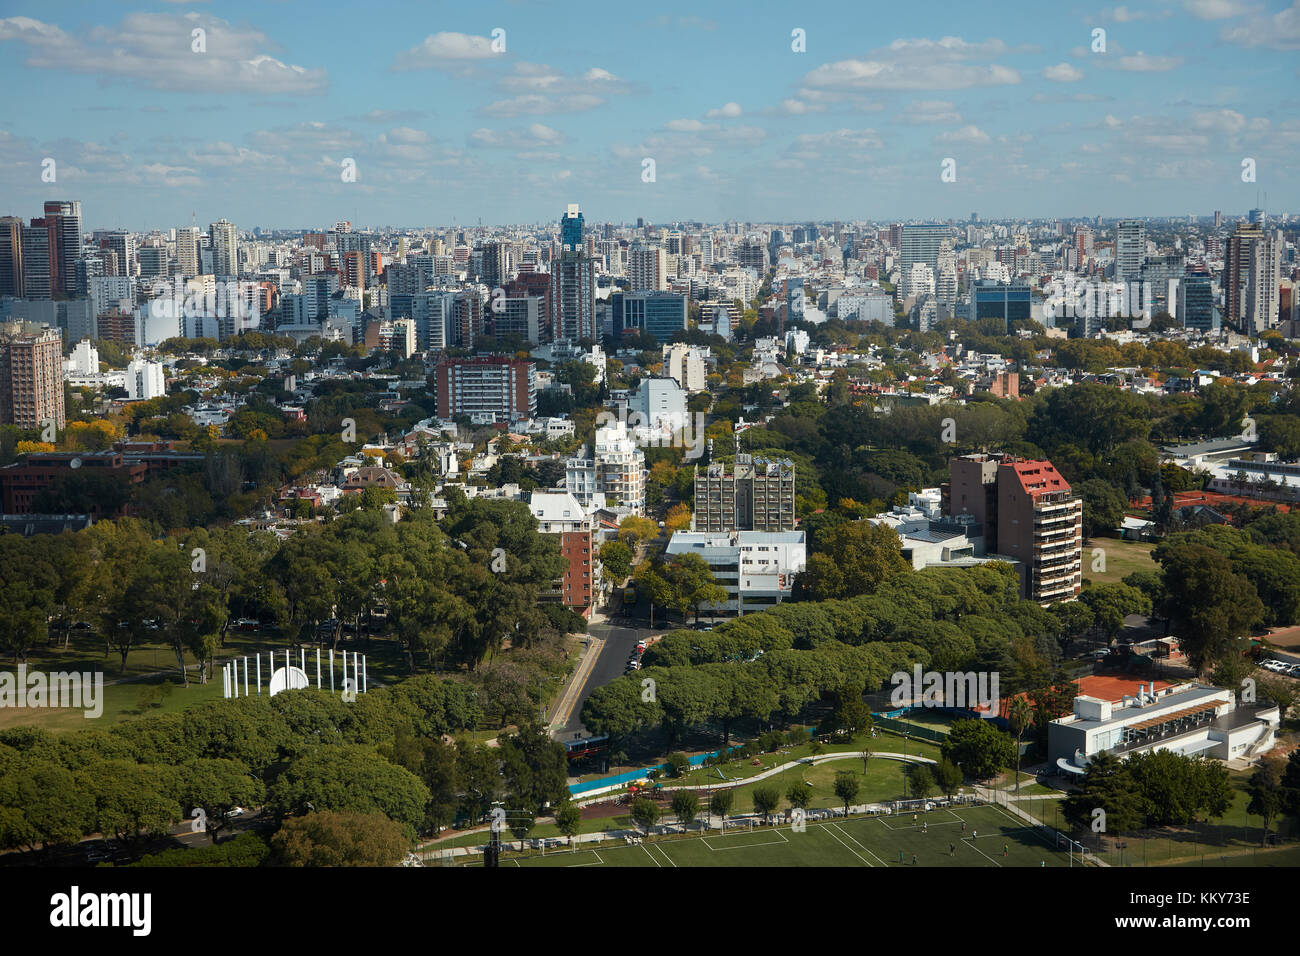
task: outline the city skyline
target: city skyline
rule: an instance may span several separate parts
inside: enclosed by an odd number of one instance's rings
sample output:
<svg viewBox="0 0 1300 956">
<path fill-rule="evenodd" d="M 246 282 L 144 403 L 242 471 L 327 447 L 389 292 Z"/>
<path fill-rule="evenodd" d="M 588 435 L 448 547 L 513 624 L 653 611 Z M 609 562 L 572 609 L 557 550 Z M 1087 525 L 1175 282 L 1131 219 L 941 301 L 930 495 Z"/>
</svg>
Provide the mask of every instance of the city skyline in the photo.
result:
<svg viewBox="0 0 1300 956">
<path fill-rule="evenodd" d="M 1176 218 L 1220 209 L 1231 218 L 1259 206 L 1274 214 L 1295 213 L 1300 125 L 1285 96 L 1299 80 L 1300 4 L 1192 1 L 1046 11 L 1024 4 L 1003 13 L 994 29 L 980 12 L 885 11 L 869 15 L 847 4 L 805 12 L 718 9 L 702 16 L 680 3 L 645 14 L 574 2 L 565 17 L 518 3 L 490 4 L 436 20 L 415 3 L 390 3 L 338 30 L 329 17 L 302 18 L 296 5 L 223 4 L 219 12 L 177 5 L 133 11 L 19 9 L 0 21 L 0 77 L 9 91 L 0 136 L 0 187 L 9 200 L 1 214 L 29 216 L 53 195 L 81 200 L 87 228 L 143 231 L 230 220 L 239 228 L 290 229 L 349 218 L 356 228 L 554 222 L 556 211 L 577 199 L 588 222 L 911 220 L 1054 218 Z M 944 160 L 954 160 L 955 181 L 943 182 Z M 1242 180 L 1246 159 L 1254 161 L 1254 182 Z"/>
</svg>

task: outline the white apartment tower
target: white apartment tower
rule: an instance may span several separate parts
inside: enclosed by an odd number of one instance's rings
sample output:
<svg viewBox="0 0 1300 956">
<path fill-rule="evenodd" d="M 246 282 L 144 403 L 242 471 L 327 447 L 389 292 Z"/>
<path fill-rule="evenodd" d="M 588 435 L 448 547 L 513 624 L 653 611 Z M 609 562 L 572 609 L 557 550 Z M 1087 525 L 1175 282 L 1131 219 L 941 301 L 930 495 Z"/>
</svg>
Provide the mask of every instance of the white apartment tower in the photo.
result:
<svg viewBox="0 0 1300 956">
<path fill-rule="evenodd" d="M 224 218 L 215 223 L 211 224 L 209 233 L 213 252 L 213 273 L 220 276 L 238 276 L 236 227 Z"/>
</svg>

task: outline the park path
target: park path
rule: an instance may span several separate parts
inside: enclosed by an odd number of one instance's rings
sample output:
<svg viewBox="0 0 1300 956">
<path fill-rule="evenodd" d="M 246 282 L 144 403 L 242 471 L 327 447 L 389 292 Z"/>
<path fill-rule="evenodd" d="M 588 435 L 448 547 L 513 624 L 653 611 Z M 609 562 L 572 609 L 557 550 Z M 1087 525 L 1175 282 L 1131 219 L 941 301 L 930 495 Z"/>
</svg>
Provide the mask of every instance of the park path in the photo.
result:
<svg viewBox="0 0 1300 956">
<path fill-rule="evenodd" d="M 802 765 L 813 765 L 834 760 L 849 759 L 862 760 L 861 752 L 850 751 L 815 755 L 786 762 L 749 777 L 734 779 L 727 779 L 700 785 L 664 787 L 664 793 L 682 790 L 695 791 L 717 789 L 727 789 L 742 786 L 775 776 L 790 768 Z M 880 759 L 890 759 L 913 763 L 930 764 L 937 763 L 931 758 L 891 752 L 873 752 L 869 755 L 871 760 Z"/>
</svg>

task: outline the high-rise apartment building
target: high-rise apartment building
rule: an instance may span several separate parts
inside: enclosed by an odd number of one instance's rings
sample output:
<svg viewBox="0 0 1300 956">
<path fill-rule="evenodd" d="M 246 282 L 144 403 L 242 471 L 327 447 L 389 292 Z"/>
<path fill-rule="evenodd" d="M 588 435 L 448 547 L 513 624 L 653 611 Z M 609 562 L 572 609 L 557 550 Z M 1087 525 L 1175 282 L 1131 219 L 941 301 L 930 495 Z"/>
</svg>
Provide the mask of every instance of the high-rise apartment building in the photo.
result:
<svg viewBox="0 0 1300 956">
<path fill-rule="evenodd" d="M 48 232 L 51 293 L 73 295 L 76 290 L 76 263 L 81 251 L 81 209 L 79 201 L 47 201 L 44 205 L 44 222 Z"/>
<path fill-rule="evenodd" d="M 1265 231 L 1255 225 L 1240 223 L 1229 238 L 1225 258 L 1223 288 L 1225 299 L 1225 318 L 1245 334 L 1256 336 L 1277 323 L 1279 297 L 1279 263 L 1283 243 L 1280 233 Z"/>
<path fill-rule="evenodd" d="M 485 244 L 482 248 L 482 264 L 481 281 L 490 287 L 495 288 L 502 286 L 510 277 L 509 272 L 509 244 L 504 241 L 493 241 Z"/>
<path fill-rule="evenodd" d="M 1145 223 L 1141 220 L 1123 220 L 1116 225 L 1115 262 L 1115 281 L 1120 282 L 1138 281 L 1141 277 L 1146 251 Z"/>
<path fill-rule="evenodd" d="M 7 216 L 0 218 L 0 296 L 23 297 L 22 243 L 23 223 L 20 217 Z"/>
<path fill-rule="evenodd" d="M 667 252 L 663 246 L 658 243 L 648 243 L 638 241 L 629 246 L 627 272 L 630 282 L 631 291 L 667 291 Z"/>
<path fill-rule="evenodd" d="M 200 275 L 200 234 L 197 227 L 181 227 L 176 230 L 176 256 L 181 276 L 186 278 Z"/>
<path fill-rule="evenodd" d="M 571 341 L 600 339 L 595 317 L 595 272 L 594 261 L 588 254 L 583 238 L 583 218 L 577 204 L 570 204 L 560 223 L 561 238 L 559 250 L 553 260 L 550 291 L 549 316 L 554 325 L 554 338 Z"/>
<path fill-rule="evenodd" d="M 1205 332 L 1217 332 L 1220 328 L 1220 315 L 1216 306 L 1212 279 L 1209 274 L 1201 272 L 1185 276 L 1177 285 L 1175 315 L 1178 322 L 1183 328 L 1195 329 Z"/>
<path fill-rule="evenodd" d="M 946 225 L 938 224 L 903 225 L 899 235 L 898 244 L 900 255 L 899 264 L 904 285 L 902 292 L 905 298 L 914 294 L 910 284 L 913 273 L 912 266 L 916 263 L 923 263 L 929 267 L 931 276 L 937 276 L 939 271 L 938 261 L 940 252 L 944 243 L 950 236 L 950 230 Z"/>
<path fill-rule="evenodd" d="M 33 219 L 30 226 L 22 226 L 20 243 L 22 264 L 22 295 L 27 298 L 50 299 L 55 291 L 54 280 L 51 271 L 52 260 L 49 231 L 44 220 Z"/>
<path fill-rule="evenodd" d="M 135 275 L 135 262 L 136 254 L 134 234 L 121 230 L 94 233 L 95 245 L 101 250 L 112 253 L 115 260 L 111 271 L 107 268 L 103 274 L 130 277 Z"/>
<path fill-rule="evenodd" d="M 11 424 L 25 430 L 39 429 L 51 420 L 59 430 L 65 427 L 65 409 L 62 370 L 62 337 L 57 329 L 46 329 L 30 333 L 19 331 L 0 333 L 0 424 Z"/>
<path fill-rule="evenodd" d="M 697 466 L 694 475 L 695 509 L 691 529 L 702 532 L 765 531 L 790 531 L 795 529 L 795 467 L 790 461 L 770 461 L 741 454 L 732 464 L 714 463 L 702 470 Z"/>
<path fill-rule="evenodd" d="M 982 529 L 985 555 L 1012 558 L 1020 565 L 1023 597 L 1041 604 L 1074 599 L 1081 589 L 1082 532 L 1082 501 L 1049 461 L 1021 459 L 1003 454 L 973 454 L 950 460 L 950 481 L 943 486 L 943 512 L 952 518 L 970 514 Z"/>
<path fill-rule="evenodd" d="M 210 225 L 209 233 L 213 254 L 213 273 L 219 276 L 238 276 L 237 242 L 235 225 L 224 219 Z"/>
</svg>

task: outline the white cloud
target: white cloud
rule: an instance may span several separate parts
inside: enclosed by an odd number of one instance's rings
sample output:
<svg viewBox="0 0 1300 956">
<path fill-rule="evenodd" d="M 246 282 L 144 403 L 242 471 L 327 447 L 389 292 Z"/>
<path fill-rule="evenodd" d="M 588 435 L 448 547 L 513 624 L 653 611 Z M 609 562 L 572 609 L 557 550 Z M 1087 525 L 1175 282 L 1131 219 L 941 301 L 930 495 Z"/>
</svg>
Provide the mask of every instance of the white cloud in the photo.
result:
<svg viewBox="0 0 1300 956">
<path fill-rule="evenodd" d="M 1179 57 L 1173 57 L 1153 55 L 1149 56 L 1140 51 L 1134 55 L 1121 56 L 1118 60 L 1118 69 L 1130 72 L 1165 72 L 1175 69 L 1183 63 L 1183 59 Z"/>
<path fill-rule="evenodd" d="M 1146 20 L 1158 20 L 1165 19 L 1173 15 L 1173 11 L 1168 9 L 1160 11 L 1139 11 L 1131 10 L 1126 6 L 1121 5 L 1111 9 L 1103 10 L 1101 18 L 1119 23 L 1125 23 Z"/>
<path fill-rule="evenodd" d="M 1022 79 L 1015 69 L 995 64 L 984 65 L 968 61 L 989 58 L 1013 51 L 1003 41 L 994 39 L 973 43 L 954 36 L 938 39 L 898 39 L 886 47 L 871 51 L 864 58 L 843 60 L 822 65 L 811 71 L 803 80 L 806 87 L 840 91 L 885 90 L 961 89 L 972 87 L 1017 84 Z"/>
<path fill-rule="evenodd" d="M 518 96 L 494 102 L 483 108 L 482 112 L 488 115 L 502 117 L 578 112 L 589 110 L 602 105 L 607 101 L 601 97 L 589 94 L 577 94 L 554 96 L 533 94 Z"/>
<path fill-rule="evenodd" d="M 1044 78 L 1053 82 L 1068 83 L 1080 81 L 1084 76 L 1084 72 L 1064 61 L 1056 65 L 1047 67 L 1043 71 Z"/>
<path fill-rule="evenodd" d="M 884 148 L 884 142 L 874 129 L 868 128 L 858 130 L 845 128 L 818 133 L 801 134 L 797 137 L 795 145 L 795 155 L 804 158 L 815 158 L 822 153 L 852 151 L 860 151 Z"/>
<path fill-rule="evenodd" d="M 903 90 L 956 89 L 985 86 L 1016 84 L 1021 81 L 1020 74 L 1014 69 L 997 65 L 984 66 L 954 63 L 934 63 L 923 65 L 884 62 L 877 60 L 844 60 L 822 66 L 809 73 L 803 82 L 810 87 L 855 90 Z"/>
<path fill-rule="evenodd" d="M 501 78 L 496 85 L 503 91 L 510 93 L 541 93 L 545 94 L 568 93 L 618 93 L 627 92 L 628 84 L 612 73 L 600 68 L 589 69 L 579 76 L 570 76 L 547 65 L 530 63 L 517 63 L 512 74 Z"/>
<path fill-rule="evenodd" d="M 729 102 L 719 108 L 710 110 L 705 114 L 709 118 L 734 118 L 742 115 L 742 108 L 736 102 Z"/>
<path fill-rule="evenodd" d="M 324 92 L 329 83 L 326 69 L 310 69 L 282 62 L 266 52 L 276 47 L 265 34 L 246 26 L 236 26 L 206 14 L 131 13 L 115 26 L 96 26 L 83 34 L 71 35 L 56 26 L 26 17 L 0 18 L 0 41 L 13 40 L 28 46 L 25 66 L 138 82 L 157 90 L 271 94 L 311 94 Z M 194 28 L 205 29 L 207 53 L 192 52 L 189 37 Z"/>
<path fill-rule="evenodd" d="M 559 131 L 539 123 L 534 123 L 525 128 L 505 130 L 477 129 L 469 135 L 471 145 L 488 148 L 499 148 L 519 150 L 534 150 L 558 145 L 566 139 Z"/>
<path fill-rule="evenodd" d="M 966 125 L 957 130 L 946 132 L 937 137 L 937 142 L 952 143 L 985 144 L 991 141 L 989 135 L 974 125 Z"/>
<path fill-rule="evenodd" d="M 923 100 L 910 102 L 896 117 L 896 122 L 905 125 L 955 124 L 961 122 L 962 117 L 952 102 L 941 100 Z"/>
<path fill-rule="evenodd" d="M 452 32 L 440 32 L 428 36 L 419 44 L 411 49 L 399 52 L 394 60 L 393 69 L 402 71 L 460 66 L 466 61 L 483 60 L 500 55 L 492 50 L 491 38 Z"/>
<path fill-rule="evenodd" d="M 1254 14 L 1242 25 L 1224 29 L 1219 36 L 1222 41 L 1245 47 L 1262 47 L 1278 50 L 1300 50 L 1300 0 L 1293 0 L 1291 6 L 1272 15 Z"/>
<path fill-rule="evenodd" d="M 1253 5 L 1240 0 L 1185 0 L 1184 5 L 1188 13 L 1200 20 L 1218 20 L 1236 17 L 1250 10 Z"/>
</svg>

